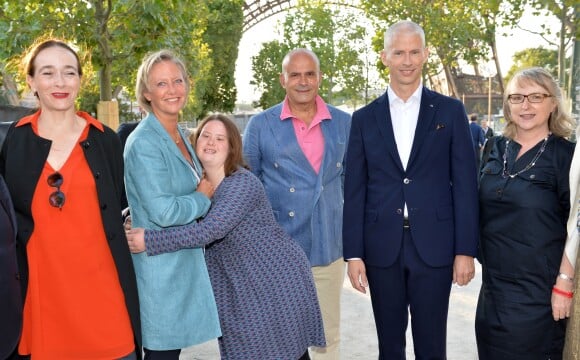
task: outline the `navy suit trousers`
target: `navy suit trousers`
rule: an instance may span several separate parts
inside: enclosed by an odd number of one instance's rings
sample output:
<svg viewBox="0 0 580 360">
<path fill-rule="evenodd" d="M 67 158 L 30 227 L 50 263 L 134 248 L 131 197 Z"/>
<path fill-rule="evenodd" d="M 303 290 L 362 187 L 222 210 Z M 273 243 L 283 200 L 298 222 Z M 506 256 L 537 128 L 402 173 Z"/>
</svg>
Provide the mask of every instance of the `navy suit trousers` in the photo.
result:
<svg viewBox="0 0 580 360">
<path fill-rule="evenodd" d="M 399 256 L 393 265 L 389 267 L 381 267 L 367 266 L 367 273 L 379 344 L 379 359 L 390 360 L 405 359 L 406 333 L 410 310 L 414 349 L 416 359 L 446 359 L 446 333 L 449 298 L 452 280 L 453 266 L 433 267 L 427 265 L 418 254 L 409 229 L 404 229 L 403 234 L 403 240 Z"/>
</svg>

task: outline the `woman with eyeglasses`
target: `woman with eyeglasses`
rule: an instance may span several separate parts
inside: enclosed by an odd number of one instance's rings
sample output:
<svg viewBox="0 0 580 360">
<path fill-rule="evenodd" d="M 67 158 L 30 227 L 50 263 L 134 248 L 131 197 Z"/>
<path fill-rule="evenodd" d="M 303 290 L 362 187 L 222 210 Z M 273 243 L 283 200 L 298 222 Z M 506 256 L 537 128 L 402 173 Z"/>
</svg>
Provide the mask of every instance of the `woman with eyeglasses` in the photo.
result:
<svg viewBox="0 0 580 360">
<path fill-rule="evenodd" d="M 148 114 L 128 137 L 124 150 L 126 190 L 133 226 L 149 229 L 159 229 L 188 224 L 205 215 L 211 205 L 210 198 L 213 194 L 213 187 L 203 176 L 202 168 L 191 146 L 178 124 L 179 115 L 186 103 L 190 88 L 185 64 L 172 51 L 162 50 L 147 55 L 139 68 L 136 83 L 136 94 L 139 104 Z M 143 253 L 133 255 L 140 297 L 143 343 L 146 359 L 178 359 L 182 348 L 202 343 L 221 335 L 216 305 L 202 249 L 196 248 L 153 257 Z"/>
<path fill-rule="evenodd" d="M 504 97 L 504 115 L 507 122 L 503 135 L 495 139 L 487 161 L 482 167 L 480 181 L 480 250 L 478 258 L 482 265 L 482 283 L 477 308 L 475 325 L 479 359 L 507 360 L 562 359 L 566 320 L 570 313 L 574 271 L 571 260 L 578 243 L 568 242 L 566 226 L 570 208 L 569 170 L 575 145 L 567 140 L 574 127 L 571 117 L 565 110 L 560 89 L 556 81 L 546 70 L 537 67 L 518 71 L 507 85 Z"/>
<path fill-rule="evenodd" d="M 9 130 L 0 155 L 0 172 L 4 177 L 13 200 L 17 221 L 17 255 L 24 306 L 22 335 L 17 351 L 21 358 L 44 359 L 141 359 L 140 319 L 136 279 L 121 219 L 121 196 L 123 189 L 123 165 L 121 145 L 116 133 L 88 114 L 74 108 L 81 87 L 82 67 L 77 53 L 65 42 L 53 38 L 33 45 L 23 59 L 27 84 L 38 99 L 39 111 L 16 122 Z"/>
</svg>

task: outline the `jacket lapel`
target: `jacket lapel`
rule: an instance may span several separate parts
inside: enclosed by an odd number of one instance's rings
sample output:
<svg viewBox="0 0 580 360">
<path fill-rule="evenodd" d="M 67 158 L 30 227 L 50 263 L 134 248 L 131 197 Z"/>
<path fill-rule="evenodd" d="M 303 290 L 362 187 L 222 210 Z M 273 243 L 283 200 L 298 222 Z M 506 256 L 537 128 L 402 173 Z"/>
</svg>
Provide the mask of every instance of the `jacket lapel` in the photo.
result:
<svg viewBox="0 0 580 360">
<path fill-rule="evenodd" d="M 374 111 L 374 121 L 376 121 L 377 127 L 385 140 L 385 146 L 387 147 L 389 155 L 390 155 L 400 171 L 405 171 L 404 170 L 398 151 L 395 138 L 390 111 L 390 104 L 389 104 L 387 92 L 385 92 L 377 101 Z"/>
<path fill-rule="evenodd" d="M 151 112 L 143 121 L 157 136 L 163 143 L 166 148 L 168 153 L 177 158 L 180 162 L 189 167 L 191 167 L 191 164 L 189 164 L 181 153 L 178 147 L 176 146 L 174 141 L 163 127 L 159 121 Z M 178 125 L 178 130 L 182 139 L 182 140 L 186 142 L 185 145 L 189 152 L 192 158 L 195 170 L 199 178 L 201 178 L 202 170 L 201 166 L 197 159 L 189 142 L 183 139 L 187 139 L 183 136 L 182 132 Z"/>
<path fill-rule="evenodd" d="M 336 146 L 336 141 L 330 141 L 327 139 L 338 139 L 337 128 L 330 122 L 333 120 L 323 120 L 320 124 L 324 139 L 325 139 L 323 157 L 318 176 L 320 182 L 324 175 L 324 170 L 331 166 L 335 166 L 337 165 L 330 162 L 335 158 L 333 155 L 337 151 Z"/>
<path fill-rule="evenodd" d="M 437 105 L 434 97 L 434 93 L 423 87 L 420 107 L 417 124 L 408 164 L 407 169 L 409 169 L 418 155 L 422 145 L 423 145 L 425 136 L 427 135 L 428 131 L 431 127 L 431 125 L 435 118 L 435 114 L 437 109 Z"/>
<path fill-rule="evenodd" d="M 285 154 L 287 158 L 295 162 L 297 166 L 302 169 L 310 169 L 314 174 L 314 170 L 306 157 L 298 143 L 294 129 L 293 124 L 291 119 L 280 120 L 280 114 L 282 107 L 280 106 L 278 110 L 271 113 L 271 116 L 268 120 L 271 129 L 271 133 L 277 144 L 279 149 Z"/>
</svg>

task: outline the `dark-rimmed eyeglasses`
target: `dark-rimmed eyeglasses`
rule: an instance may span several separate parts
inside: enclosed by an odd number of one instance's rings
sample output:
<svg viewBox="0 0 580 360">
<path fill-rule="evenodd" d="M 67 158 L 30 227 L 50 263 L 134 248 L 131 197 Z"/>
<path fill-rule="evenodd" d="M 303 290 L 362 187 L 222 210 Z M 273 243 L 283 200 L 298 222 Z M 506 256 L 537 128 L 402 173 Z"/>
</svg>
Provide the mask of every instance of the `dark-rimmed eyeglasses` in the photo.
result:
<svg viewBox="0 0 580 360">
<path fill-rule="evenodd" d="M 529 103 L 540 103 L 544 101 L 544 99 L 548 97 L 552 97 L 552 95 L 543 93 L 532 93 L 527 95 L 519 94 L 512 94 L 507 97 L 508 101 L 512 104 L 522 104 L 527 97 Z"/>
<path fill-rule="evenodd" d="M 65 195 L 60 189 L 64 181 L 63 176 L 58 172 L 56 172 L 47 177 L 47 182 L 50 187 L 55 187 L 57 190 L 50 194 L 48 199 L 51 206 L 56 207 L 62 210 L 62 206 L 64 205 L 65 201 Z"/>
</svg>

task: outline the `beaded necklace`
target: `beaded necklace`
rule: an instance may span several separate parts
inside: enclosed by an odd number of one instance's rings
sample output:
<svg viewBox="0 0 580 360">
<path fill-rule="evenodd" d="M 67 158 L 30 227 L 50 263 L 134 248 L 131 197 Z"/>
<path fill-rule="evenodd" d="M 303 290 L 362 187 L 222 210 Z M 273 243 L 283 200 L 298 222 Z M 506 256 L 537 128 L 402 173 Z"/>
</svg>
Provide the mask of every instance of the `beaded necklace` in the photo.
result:
<svg viewBox="0 0 580 360">
<path fill-rule="evenodd" d="M 503 169 L 502 176 L 505 178 L 510 177 L 512 179 L 526 171 L 532 168 L 545 150 L 548 140 L 552 133 L 550 131 L 544 139 L 542 144 L 540 148 L 534 157 L 523 169 L 519 171 L 514 174 L 510 174 L 507 167 L 507 160 L 510 142 L 509 138 L 506 142 L 505 150 L 503 156 Z"/>
</svg>

